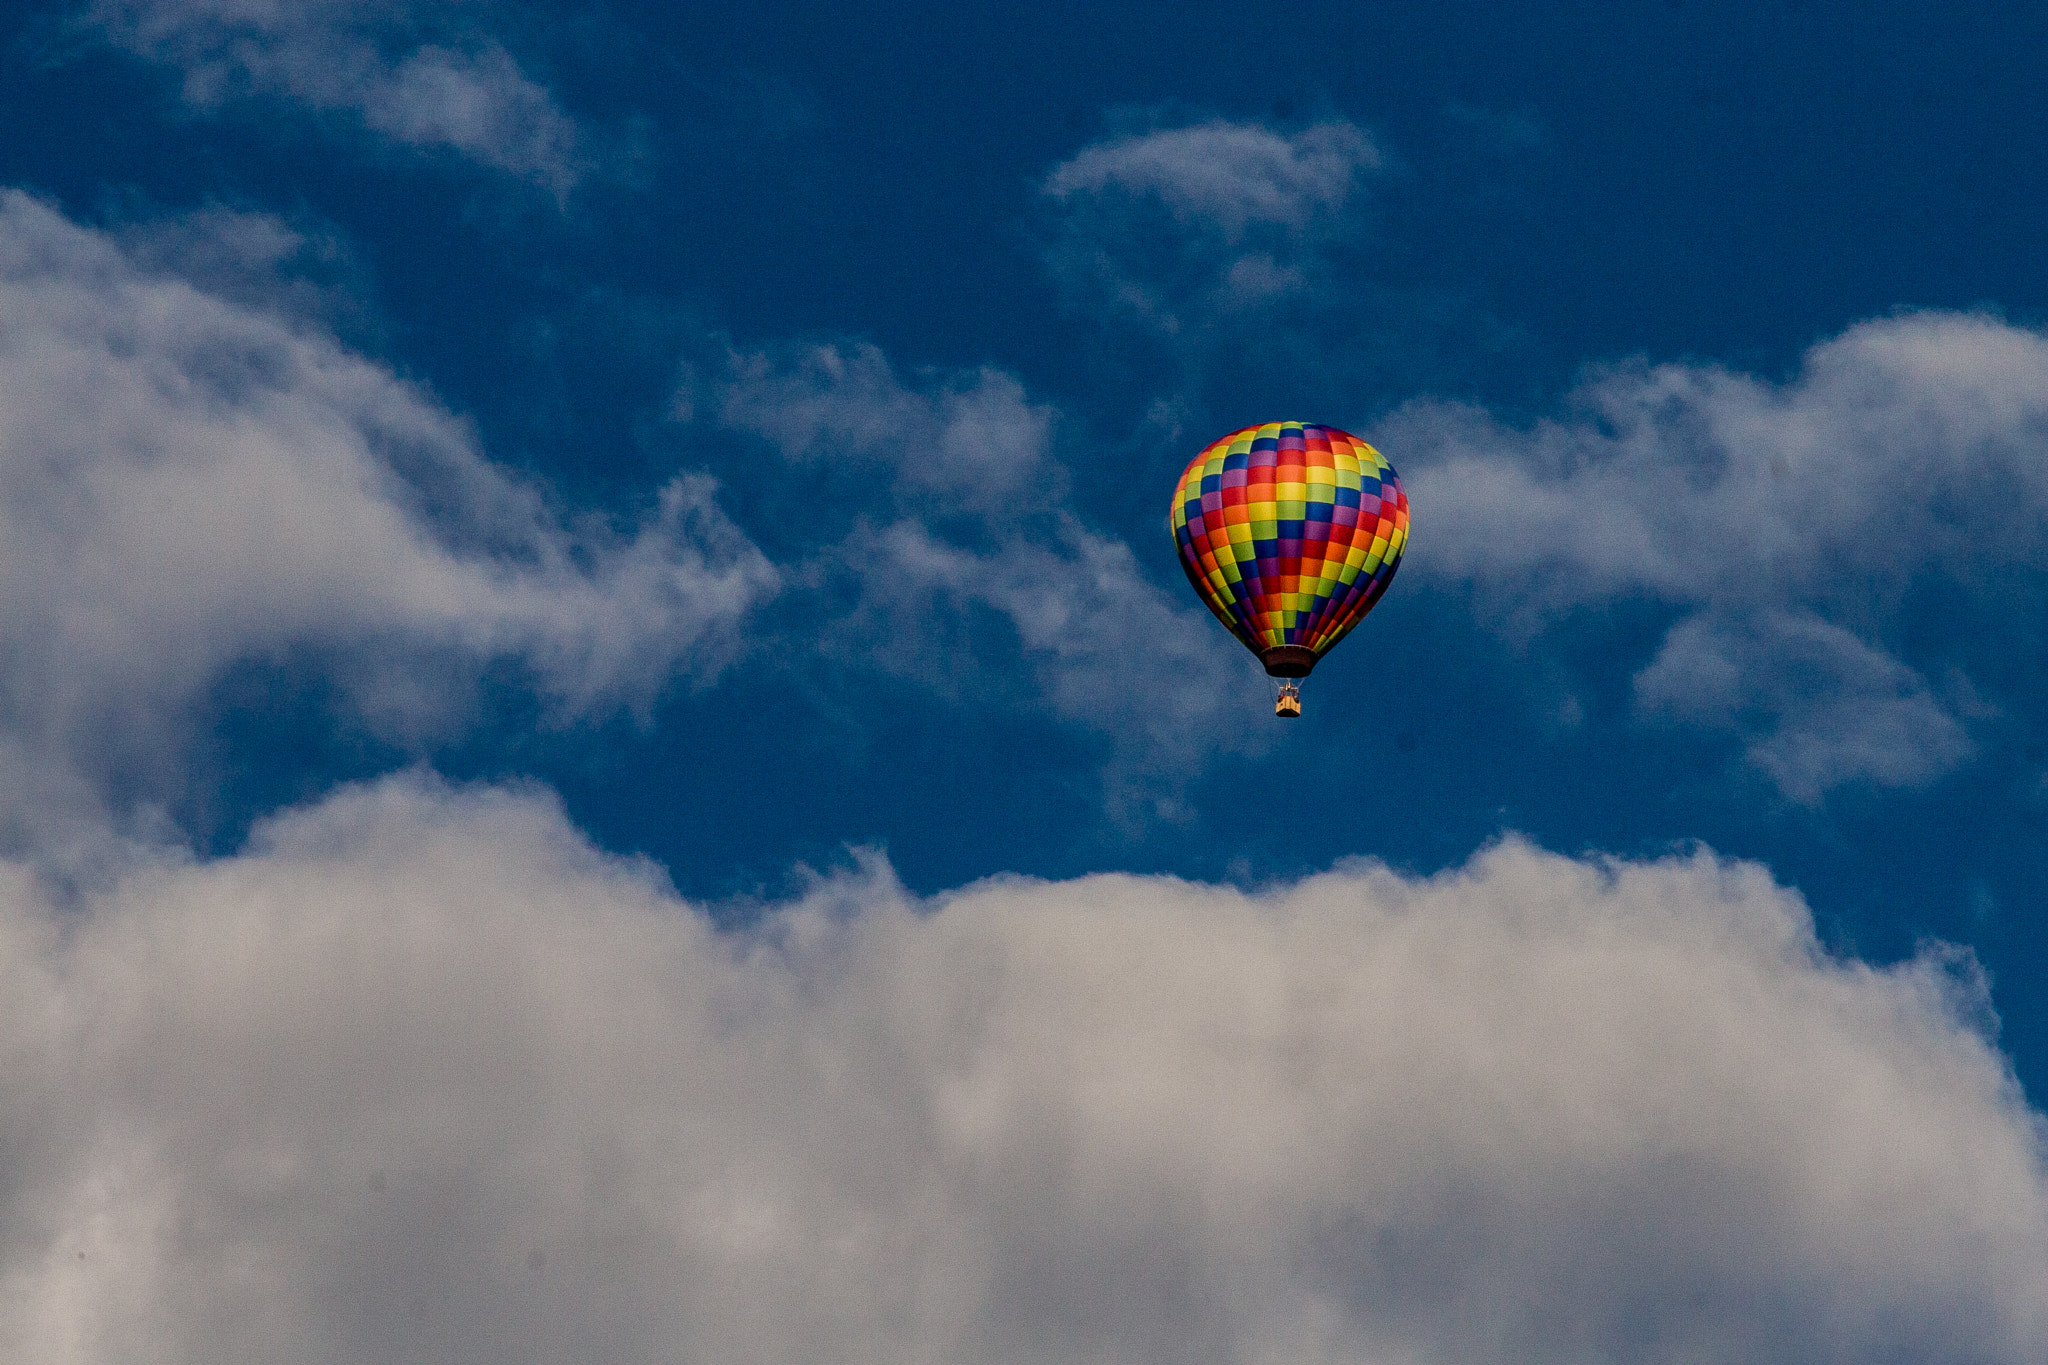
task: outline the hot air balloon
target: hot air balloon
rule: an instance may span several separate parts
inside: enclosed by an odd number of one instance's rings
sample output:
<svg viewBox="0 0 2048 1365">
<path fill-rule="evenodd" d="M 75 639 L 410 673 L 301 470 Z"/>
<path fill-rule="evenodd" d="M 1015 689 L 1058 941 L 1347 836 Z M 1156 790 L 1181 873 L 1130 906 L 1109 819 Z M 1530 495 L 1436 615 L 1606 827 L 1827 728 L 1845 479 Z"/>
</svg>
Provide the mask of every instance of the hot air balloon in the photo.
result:
<svg viewBox="0 0 2048 1365">
<path fill-rule="evenodd" d="M 1374 447 L 1342 430 L 1315 424 L 1284 421 L 1243 428 L 1209 445 L 1188 464 L 1175 489 L 1169 520 L 1183 570 L 1208 608 L 1280 681 L 1276 715 L 1300 716 L 1298 681 L 1372 609 L 1394 576 L 1408 537 L 1409 506 L 1394 469 Z"/>
</svg>

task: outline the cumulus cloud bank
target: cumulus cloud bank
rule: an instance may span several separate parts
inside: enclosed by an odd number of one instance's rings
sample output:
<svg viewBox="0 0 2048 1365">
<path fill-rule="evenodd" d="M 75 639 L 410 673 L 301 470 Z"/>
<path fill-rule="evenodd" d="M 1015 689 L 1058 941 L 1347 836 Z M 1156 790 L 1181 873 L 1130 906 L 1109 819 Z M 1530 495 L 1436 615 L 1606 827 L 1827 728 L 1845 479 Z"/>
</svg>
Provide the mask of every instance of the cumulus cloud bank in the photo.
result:
<svg viewBox="0 0 2048 1365">
<path fill-rule="evenodd" d="M 0 877 L 1 1348 L 10 1359 L 69 1362 L 700 1361 L 1540 1362 L 2039 1361 L 2048 1350 L 2048 1201 L 2032 1121 L 1997 1053 L 1963 1021 L 1983 1008 L 1967 964 L 1936 954 L 1883 971 L 1826 956 L 1799 900 L 1755 867 L 1700 856 L 1593 865 L 1507 843 L 1430 880 L 1363 863 L 1255 894 L 1164 879 L 998 880 L 919 904 L 877 864 L 819 883 L 747 934 L 721 937 L 646 866 L 597 854 L 537 796 L 393 780 L 273 821 L 234 859 L 136 868 L 69 913 L 54 912 L 17 868 Z"/>
<path fill-rule="evenodd" d="M 806 570 L 813 586 L 839 597 L 805 622 L 827 651 L 970 697 L 1000 684 L 1002 672 L 974 623 L 976 613 L 995 613 L 1028 663 L 1036 704 L 1065 721 L 1106 733 L 1115 747 L 1106 778 L 1113 808 L 1175 813 L 1180 783 L 1217 752 L 1250 752 L 1270 743 L 1270 727 L 1252 727 L 1262 686 L 1257 668 L 1203 611 L 1150 583 L 1127 543 L 1089 528 L 1066 502 L 1068 476 L 1051 451 L 1054 412 L 1030 401 L 1016 378 L 994 369 L 902 379 L 872 346 L 818 346 L 734 358 L 717 400 L 722 423 L 767 438 L 791 464 L 804 469 L 810 502 L 829 509 L 845 497 L 844 537 L 814 552 Z"/>
<path fill-rule="evenodd" d="M 66 812 L 91 814 L 113 777 L 173 748 L 181 712 L 232 663 L 307 647 L 332 651 L 365 714 L 403 730 L 448 704 L 450 682 L 492 659 L 517 659 L 567 712 L 646 699 L 674 672 L 709 674 L 733 648 L 732 623 L 776 585 L 775 570 L 717 508 L 708 479 L 679 477 L 630 533 L 563 519 L 537 492 L 486 461 L 466 425 L 424 393 L 315 328 L 145 268 L 131 252 L 18 192 L 0 195 L 0 768 L 10 793 L 0 807 L 13 846 L 51 845 L 51 833 L 21 827 Z M 182 255 L 205 221 L 179 224 Z"/>
<path fill-rule="evenodd" d="M 1972 641 L 2009 646 L 2035 639 L 2048 555 L 2048 336 L 1985 316 L 1923 312 L 1864 323 L 1810 350 L 1798 375 L 1781 384 L 1703 364 L 1634 365 L 1596 374 L 1574 395 L 1568 416 L 1517 429 L 1471 408 L 1419 403 L 1396 415 L 1385 431 L 1417 506 L 1417 572 L 1475 584 L 1488 619 L 1525 639 L 1585 606 L 1650 598 L 1677 613 L 1659 654 L 1634 679 L 1643 715 L 1727 727 L 1742 735 L 1750 759 L 1791 797 L 1810 803 L 1844 782 L 1914 785 L 1951 770 L 1975 751 L 1971 728 L 2000 703 L 1974 679 L 1999 665 L 1972 653 Z"/>
<path fill-rule="evenodd" d="M 181 70 L 187 104 L 208 110 L 244 98 L 284 99 L 323 113 L 349 115 L 373 132 L 409 148 L 451 151 L 487 167 L 529 180 L 562 198 L 594 164 L 588 137 L 500 43 L 472 29 L 460 4 L 344 3 L 339 0 L 95 0 L 84 9 L 83 22 L 119 48 Z M 438 29 L 442 40 L 429 42 L 424 34 Z"/>
</svg>

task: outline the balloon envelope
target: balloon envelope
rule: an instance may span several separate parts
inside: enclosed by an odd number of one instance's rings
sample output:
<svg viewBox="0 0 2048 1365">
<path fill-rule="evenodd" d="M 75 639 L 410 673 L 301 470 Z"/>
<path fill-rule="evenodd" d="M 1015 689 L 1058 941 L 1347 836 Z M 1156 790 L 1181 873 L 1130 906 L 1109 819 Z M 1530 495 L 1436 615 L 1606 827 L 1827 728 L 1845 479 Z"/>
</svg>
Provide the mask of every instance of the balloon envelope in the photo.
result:
<svg viewBox="0 0 2048 1365">
<path fill-rule="evenodd" d="M 1341 430 L 1316 424 L 1283 422 L 1244 428 L 1211 444 L 1190 462 L 1175 489 L 1169 521 L 1187 577 L 1210 609 L 1278 677 L 1302 676 L 1373 607 L 1395 575 L 1408 535 L 1409 507 L 1394 469 L 1371 445 Z"/>
</svg>

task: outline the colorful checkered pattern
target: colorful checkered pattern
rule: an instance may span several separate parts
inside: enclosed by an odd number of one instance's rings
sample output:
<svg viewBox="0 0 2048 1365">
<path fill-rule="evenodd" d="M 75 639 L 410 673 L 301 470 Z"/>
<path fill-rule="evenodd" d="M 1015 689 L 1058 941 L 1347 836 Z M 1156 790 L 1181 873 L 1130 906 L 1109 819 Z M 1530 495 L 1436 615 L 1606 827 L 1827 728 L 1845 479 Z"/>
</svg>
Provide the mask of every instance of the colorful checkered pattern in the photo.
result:
<svg viewBox="0 0 2048 1365">
<path fill-rule="evenodd" d="M 1409 507 L 1395 471 L 1371 445 L 1333 427 L 1289 422 L 1247 427 L 1210 445 L 1187 466 L 1174 493 L 1170 521 L 1183 569 L 1211 611 L 1254 653 L 1282 644 L 1305 646 L 1320 655 L 1352 629 L 1375 604 L 1395 575 L 1408 535 Z"/>
</svg>

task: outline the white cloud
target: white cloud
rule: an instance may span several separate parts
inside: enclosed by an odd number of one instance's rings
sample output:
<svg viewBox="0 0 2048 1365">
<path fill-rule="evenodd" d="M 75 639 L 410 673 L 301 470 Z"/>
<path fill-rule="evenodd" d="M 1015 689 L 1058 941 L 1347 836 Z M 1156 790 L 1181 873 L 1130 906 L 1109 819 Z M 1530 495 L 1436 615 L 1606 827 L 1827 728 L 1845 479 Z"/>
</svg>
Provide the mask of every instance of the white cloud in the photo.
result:
<svg viewBox="0 0 2048 1365">
<path fill-rule="evenodd" d="M 647 867 L 594 853 L 542 799 L 401 780 L 342 795 L 262 829 L 244 856 L 137 870 L 69 911 L 51 910 L 17 868 L 0 874 L 0 1354 L 72 1365 L 124 1362 L 743 1361 L 1498 1362 L 1948 1360 L 2024 1365 L 2048 1355 L 2048 1194 L 2031 1116 L 1993 1048 L 1958 1020 L 1983 1008 L 1966 959 L 1936 954 L 1885 971 L 1826 957 L 1799 900 L 1754 867 L 1701 857 L 1591 865 L 1508 844 L 1427 881 L 1362 864 L 1254 895 L 1165 879 L 997 880 L 916 905 L 879 865 L 820 884 L 750 934 L 722 938 Z"/>
<path fill-rule="evenodd" d="M 881 350 L 871 344 L 798 346 L 779 354 L 730 355 L 730 380 L 718 399 L 723 423 L 767 437 L 791 460 L 805 465 L 850 464 L 891 471 L 899 494 L 935 511 L 974 511 L 1010 520 L 1057 503 L 1066 493 L 1066 475 L 1048 454 L 1055 413 L 1049 406 L 1031 403 L 1015 377 L 991 367 L 953 376 L 926 374 L 924 392 L 904 387 Z"/>
<path fill-rule="evenodd" d="M 447 685 L 491 658 L 519 659 L 566 712 L 645 700 L 675 671 L 705 676 L 732 653 L 734 620 L 775 587 L 776 572 L 716 507 L 711 483 L 693 475 L 672 482 L 629 535 L 585 519 L 571 528 L 536 492 L 488 463 L 465 424 L 419 390 L 314 329 L 142 268 L 109 239 L 16 192 L 0 196 L 0 766 L 13 793 L 0 811 L 10 826 L 85 809 L 87 796 L 174 749 L 183 710 L 232 663 L 308 647 L 334 653 L 363 707 L 403 730 L 461 695 Z M 179 251 L 189 252 L 190 221 L 178 225 Z"/>
<path fill-rule="evenodd" d="M 1318 216 L 1342 209 L 1361 174 L 1382 164 L 1377 148 L 1362 131 L 1343 121 L 1320 124 L 1288 137 L 1260 125 L 1214 120 L 1197 126 L 1159 130 L 1091 146 L 1055 169 L 1044 181 L 1043 193 L 1058 201 L 1112 194 L 1158 199 L 1183 223 L 1218 228 L 1229 241 L 1239 241 L 1253 224 L 1273 224 L 1300 230 Z"/>
<path fill-rule="evenodd" d="M 2027 616 L 2048 571 L 2048 337 L 1983 316 L 1925 313 L 1867 322 L 1811 349 L 1798 375 L 1783 385 L 1705 365 L 1673 364 L 1598 372 L 1573 396 L 1569 416 L 1513 429 L 1473 409 L 1423 402 L 1398 413 L 1383 433 L 1414 495 L 1417 571 L 1475 584 L 1490 618 L 1525 639 L 1580 607 L 1647 597 L 1672 606 L 1680 617 L 1660 657 L 1636 682 L 1645 712 L 1735 726 L 1748 739 L 1750 756 L 1791 796 L 1808 802 L 1843 782 L 1913 785 L 1950 770 L 1973 750 L 1966 724 L 1978 711 L 1966 670 L 1973 638 L 2033 638 Z M 1953 629 L 1913 661 L 1906 639 L 1929 601 L 1998 623 L 1994 632 Z"/>
<path fill-rule="evenodd" d="M 1918 672 L 1818 617 L 1772 614 L 1756 619 L 1730 619 L 1702 614 L 1685 619 L 1669 631 L 1655 660 L 1636 676 L 1636 698 L 1645 713 L 1698 723 L 1755 729 L 1746 748 L 1749 760 L 1794 799 L 1813 805 L 1833 786 L 1858 777 L 1886 786 L 1916 786 L 1947 772 L 1971 756 L 1975 749 L 1961 720 L 1944 707 Z"/>
<path fill-rule="evenodd" d="M 468 28 L 461 4 L 342 3 L 338 0 L 94 0 L 84 11 L 84 23 L 124 51 L 181 69 L 187 103 L 208 110 L 246 97 L 286 99 L 323 113 L 346 114 L 398 144 L 423 150 L 447 150 L 494 169 L 529 180 L 564 198 L 594 163 L 587 135 L 499 43 Z M 424 41 L 423 27 L 450 30 L 444 42 Z"/>
<path fill-rule="evenodd" d="M 811 480 L 814 507 L 843 502 L 846 533 L 817 552 L 806 569 L 814 584 L 829 591 L 849 584 L 832 625 L 805 624 L 826 652 L 930 684 L 960 697 L 1010 686 L 974 622 L 993 612 L 1024 655 L 1038 704 L 1063 721 L 1109 736 L 1114 747 L 1105 782 L 1116 812 L 1177 815 L 1183 782 L 1218 752 L 1258 752 L 1271 743 L 1272 728 L 1258 723 L 1263 687 L 1257 664 L 1190 599 L 1180 602 L 1147 579 L 1129 545 L 1089 528 L 1065 503 L 1068 475 L 1051 453 L 1052 410 L 1030 402 L 1016 379 L 992 368 L 959 375 L 925 374 L 906 384 L 876 348 L 826 346 L 779 355 L 735 356 L 716 405 L 725 425 L 766 437 Z"/>
<path fill-rule="evenodd" d="M 1305 291 L 1323 268 L 1318 251 L 1337 230 L 1363 179 L 1383 163 L 1377 147 L 1363 131 L 1346 122 L 1326 122 L 1290 135 L 1256 124 L 1215 120 L 1189 127 L 1162 129 L 1092 145 L 1054 169 L 1040 185 L 1054 223 L 1048 259 L 1057 278 L 1087 306 L 1135 319 L 1167 335 L 1180 335 L 1242 312 L 1283 302 Z"/>
</svg>

